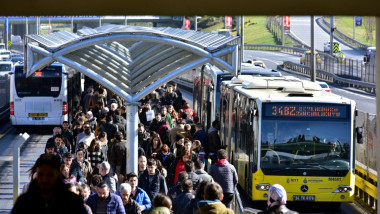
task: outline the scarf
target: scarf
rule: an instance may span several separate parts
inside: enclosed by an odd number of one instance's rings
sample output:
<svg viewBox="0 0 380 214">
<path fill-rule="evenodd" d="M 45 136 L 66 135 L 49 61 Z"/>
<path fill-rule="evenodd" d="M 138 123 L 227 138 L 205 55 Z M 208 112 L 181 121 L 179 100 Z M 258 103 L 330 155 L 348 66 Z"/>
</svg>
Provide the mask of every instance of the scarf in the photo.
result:
<svg viewBox="0 0 380 214">
<path fill-rule="evenodd" d="M 217 161 L 216 160 L 215 165 L 219 165 L 224 166 L 230 163 L 225 159 L 221 159 Z"/>
</svg>

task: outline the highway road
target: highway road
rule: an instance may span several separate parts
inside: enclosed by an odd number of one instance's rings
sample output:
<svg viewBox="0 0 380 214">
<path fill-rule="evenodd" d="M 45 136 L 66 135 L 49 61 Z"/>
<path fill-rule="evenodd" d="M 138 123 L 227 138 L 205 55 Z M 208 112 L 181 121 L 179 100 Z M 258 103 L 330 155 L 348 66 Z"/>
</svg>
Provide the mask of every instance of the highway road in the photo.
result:
<svg viewBox="0 0 380 214">
<path fill-rule="evenodd" d="M 339 85 L 333 83 L 327 82 L 329 85 L 333 93 L 343 96 L 356 101 L 357 105 L 357 108 L 361 110 L 372 114 L 376 114 L 376 97 L 374 94 L 370 93 L 360 90 Z M 264 51 L 246 50 L 244 53 L 244 61 L 255 59 L 264 61 L 268 68 L 275 69 L 279 69 L 281 65 L 282 65 L 284 61 L 289 61 L 299 63 L 300 56 L 280 52 L 270 51 Z M 305 79 L 309 79 L 309 78 L 295 72 L 288 72 L 282 70 L 283 75 L 293 75 Z"/>
<path fill-rule="evenodd" d="M 310 26 L 311 24 L 311 20 L 310 16 L 291 16 L 291 32 L 297 36 L 301 40 L 305 42 L 306 44 L 311 45 L 311 30 Z M 315 47 L 317 50 L 324 51 L 323 44 L 330 41 L 330 34 L 326 32 L 315 22 L 314 36 L 315 40 Z M 345 45 L 342 41 L 335 39 L 333 40 L 340 43 L 341 51 L 345 54 L 346 58 L 362 61 L 365 54 L 365 50 L 354 49 L 349 46 Z M 318 16 L 314 16 L 315 20 L 321 18 Z"/>
</svg>

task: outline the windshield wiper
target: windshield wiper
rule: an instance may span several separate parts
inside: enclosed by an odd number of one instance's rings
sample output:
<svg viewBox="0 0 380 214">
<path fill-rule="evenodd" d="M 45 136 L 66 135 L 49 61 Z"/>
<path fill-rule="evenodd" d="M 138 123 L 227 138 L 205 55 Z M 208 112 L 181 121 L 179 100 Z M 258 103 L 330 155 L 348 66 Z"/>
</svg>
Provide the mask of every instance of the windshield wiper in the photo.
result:
<svg viewBox="0 0 380 214">
<path fill-rule="evenodd" d="M 317 167 L 321 169 L 324 169 L 330 172 L 332 172 L 337 175 L 340 175 L 340 173 L 334 170 L 333 170 L 321 165 L 316 165 L 308 164 L 304 166 L 310 166 Z"/>
</svg>

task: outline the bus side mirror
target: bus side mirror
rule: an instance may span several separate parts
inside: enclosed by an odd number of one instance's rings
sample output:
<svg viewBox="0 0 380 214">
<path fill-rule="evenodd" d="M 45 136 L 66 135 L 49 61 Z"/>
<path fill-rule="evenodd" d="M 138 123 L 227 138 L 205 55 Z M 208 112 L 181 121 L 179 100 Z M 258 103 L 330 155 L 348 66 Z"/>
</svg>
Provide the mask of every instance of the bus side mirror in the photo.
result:
<svg viewBox="0 0 380 214">
<path fill-rule="evenodd" d="M 13 72 L 8 72 L 8 75 L 13 75 L 15 73 Z"/>
<path fill-rule="evenodd" d="M 363 128 L 361 127 L 357 127 L 356 129 L 356 133 L 357 143 L 359 144 L 363 144 Z"/>
</svg>

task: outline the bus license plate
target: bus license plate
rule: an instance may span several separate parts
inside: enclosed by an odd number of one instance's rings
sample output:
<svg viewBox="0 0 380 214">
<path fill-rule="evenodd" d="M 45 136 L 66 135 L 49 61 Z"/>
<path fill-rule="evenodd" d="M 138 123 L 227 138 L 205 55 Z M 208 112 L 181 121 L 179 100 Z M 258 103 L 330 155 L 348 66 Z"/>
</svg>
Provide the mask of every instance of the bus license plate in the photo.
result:
<svg viewBox="0 0 380 214">
<path fill-rule="evenodd" d="M 307 195 L 293 195 L 293 201 L 309 201 L 314 202 L 315 200 L 315 196 Z"/>
<path fill-rule="evenodd" d="M 49 115 L 46 113 L 29 113 L 29 117 L 46 117 Z"/>
</svg>

